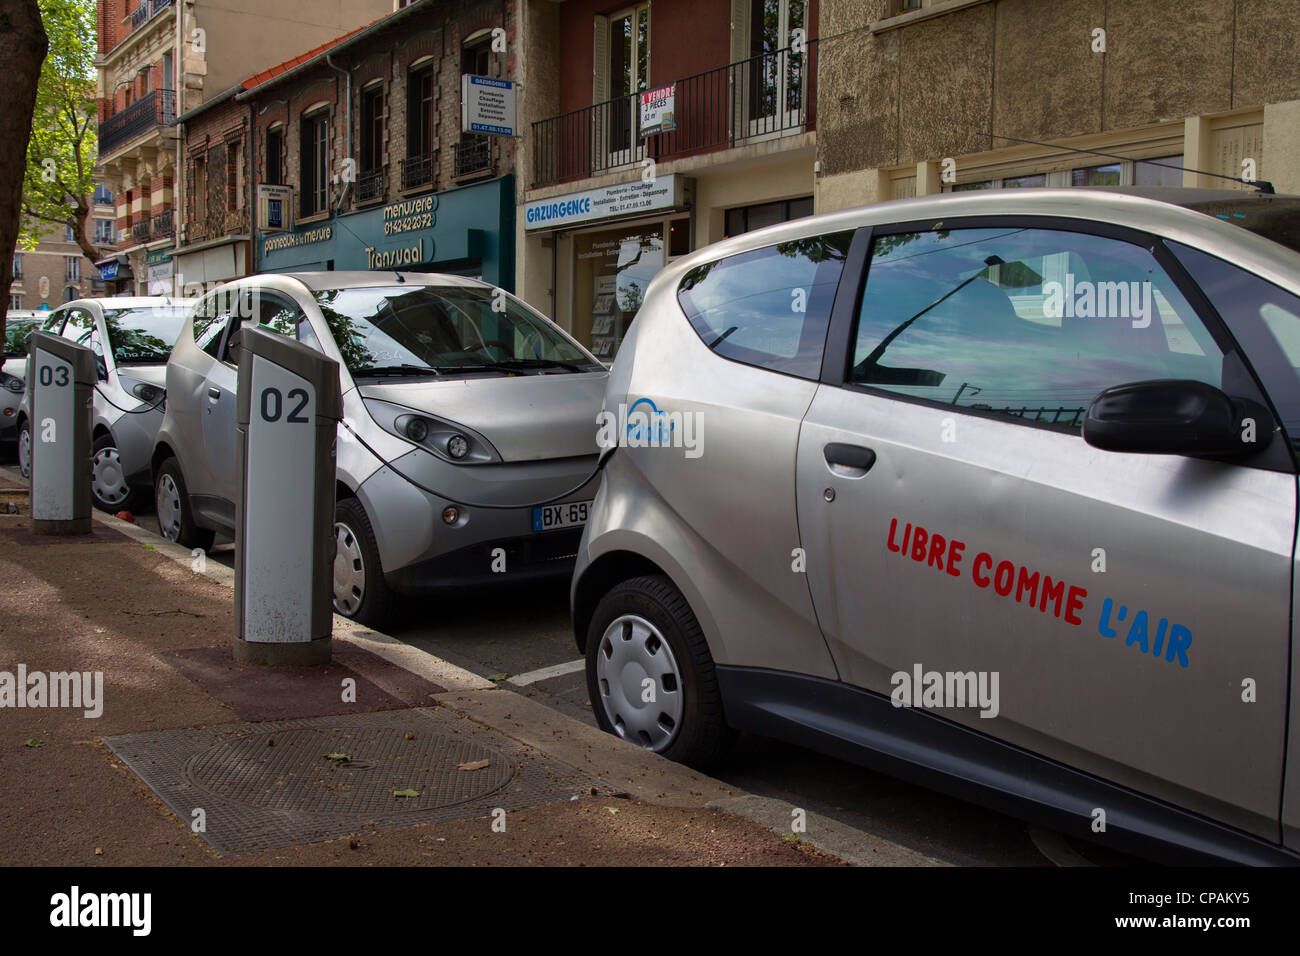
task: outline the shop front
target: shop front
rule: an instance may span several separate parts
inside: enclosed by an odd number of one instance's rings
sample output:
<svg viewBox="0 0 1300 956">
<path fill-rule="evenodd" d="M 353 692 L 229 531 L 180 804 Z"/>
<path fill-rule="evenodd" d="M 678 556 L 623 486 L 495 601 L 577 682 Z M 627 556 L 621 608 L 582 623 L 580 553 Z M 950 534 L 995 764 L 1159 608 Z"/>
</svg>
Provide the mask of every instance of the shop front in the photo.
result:
<svg viewBox="0 0 1300 956">
<path fill-rule="evenodd" d="M 679 175 L 667 175 L 648 180 L 641 180 L 528 202 L 523 207 L 525 234 L 545 237 L 553 249 L 557 323 L 606 363 L 612 362 L 652 278 L 667 262 L 691 251 L 693 181 Z"/>
<path fill-rule="evenodd" d="M 267 272 L 326 271 L 374 271 L 441 272 L 476 277 L 513 293 L 514 289 L 514 177 L 508 176 L 485 183 L 412 197 L 322 221 L 303 223 L 291 231 L 263 233 L 260 239 L 259 271 Z"/>
</svg>

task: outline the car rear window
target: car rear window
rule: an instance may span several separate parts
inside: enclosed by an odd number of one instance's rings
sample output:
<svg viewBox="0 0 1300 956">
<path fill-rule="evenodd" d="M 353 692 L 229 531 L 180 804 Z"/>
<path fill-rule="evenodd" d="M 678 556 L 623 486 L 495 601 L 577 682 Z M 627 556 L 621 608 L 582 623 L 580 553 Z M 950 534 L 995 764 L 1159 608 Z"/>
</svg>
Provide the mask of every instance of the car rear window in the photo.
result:
<svg viewBox="0 0 1300 956">
<path fill-rule="evenodd" d="M 830 312 L 853 232 L 843 232 L 792 240 L 699 265 L 685 274 L 676 295 L 687 318 L 704 343 L 717 354 L 735 361 L 811 379 L 819 375 Z"/>
<path fill-rule="evenodd" d="M 1233 198 L 1185 204 L 1187 208 L 1209 215 L 1245 229 L 1300 253 L 1300 198 L 1290 197 L 1268 197 L 1244 194 L 1240 199 Z"/>
</svg>

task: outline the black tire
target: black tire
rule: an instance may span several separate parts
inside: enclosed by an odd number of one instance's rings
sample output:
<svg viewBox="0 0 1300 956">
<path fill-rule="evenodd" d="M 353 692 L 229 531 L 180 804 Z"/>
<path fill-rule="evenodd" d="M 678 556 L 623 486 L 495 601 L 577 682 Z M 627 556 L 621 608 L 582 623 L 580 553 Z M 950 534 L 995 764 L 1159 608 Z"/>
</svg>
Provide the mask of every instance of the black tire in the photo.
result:
<svg viewBox="0 0 1300 956">
<path fill-rule="evenodd" d="M 20 473 L 24 479 L 30 480 L 31 472 L 32 437 L 31 433 L 30 420 L 25 418 L 19 428 L 17 450 L 18 464 Z M 24 442 L 26 446 L 27 452 L 25 457 L 23 453 Z"/>
<path fill-rule="evenodd" d="M 211 549 L 215 536 L 214 530 L 198 526 L 195 522 L 187 488 L 177 460 L 172 457 L 165 460 L 158 469 L 155 478 L 155 508 L 162 536 L 188 548 Z M 159 498 L 165 494 L 168 480 L 174 483 L 179 496 L 179 511 L 177 523 L 171 534 L 163 525 L 170 511 Z"/>
<path fill-rule="evenodd" d="M 340 575 L 336 566 L 333 603 L 335 612 L 370 628 L 381 630 L 391 618 L 394 603 L 393 594 L 387 585 L 379 555 L 376 536 L 363 506 L 357 498 L 344 498 L 336 503 L 335 531 L 337 548 L 335 562 L 347 561 L 346 552 L 350 547 L 354 551 L 352 571 L 362 574 L 361 594 L 356 596 L 355 589 L 346 597 L 340 594 Z M 359 560 L 361 568 L 355 567 Z"/>
<path fill-rule="evenodd" d="M 138 488 L 128 486 L 125 496 L 115 503 L 101 497 L 92 473 L 92 500 L 95 507 L 112 515 L 123 510 L 134 512 L 139 510 L 147 502 Z M 111 449 L 116 452 L 115 442 L 111 435 L 106 433 L 95 439 L 92 448 L 92 459 L 97 460 L 102 452 Z"/>
<path fill-rule="evenodd" d="M 603 647 L 608 629 L 621 616 L 636 615 L 653 625 L 670 648 L 681 677 L 682 717 L 667 743 L 661 747 L 650 747 L 668 758 L 703 770 L 724 755 L 738 735 L 726 722 L 714 665 L 704 636 L 687 601 L 665 575 L 636 577 L 616 585 L 598 603 L 589 626 L 586 644 L 586 677 L 592 708 L 601 729 L 621 737 L 607 709 L 605 693 L 598 678 L 597 656 L 608 651 Z M 628 736 L 632 742 L 648 745 Z"/>
</svg>

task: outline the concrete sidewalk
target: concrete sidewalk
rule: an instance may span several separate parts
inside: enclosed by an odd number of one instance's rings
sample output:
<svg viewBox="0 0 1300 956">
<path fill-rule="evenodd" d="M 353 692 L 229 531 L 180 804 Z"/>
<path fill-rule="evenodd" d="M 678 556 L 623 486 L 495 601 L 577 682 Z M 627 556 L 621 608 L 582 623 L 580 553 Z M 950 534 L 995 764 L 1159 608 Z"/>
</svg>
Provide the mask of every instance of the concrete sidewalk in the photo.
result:
<svg viewBox="0 0 1300 956">
<path fill-rule="evenodd" d="M 199 573 L 190 552 L 118 519 L 98 514 L 93 535 L 68 540 L 31 536 L 26 515 L 0 515 L 0 834 L 11 864 L 174 865 L 178 864 L 739 865 L 934 864 L 917 853 L 808 813 L 805 832 L 791 834 L 796 808 L 740 792 L 693 770 L 655 756 L 407 645 L 335 617 L 334 663 L 325 668 L 270 669 L 235 665 L 228 647 L 233 629 L 232 572 L 212 561 Z M 40 673 L 102 673 L 102 697 L 73 709 L 36 694 Z M 0 468 L 0 495 L 26 509 L 12 470 Z M 28 678 L 25 697 L 14 684 L 21 666 Z"/>
</svg>

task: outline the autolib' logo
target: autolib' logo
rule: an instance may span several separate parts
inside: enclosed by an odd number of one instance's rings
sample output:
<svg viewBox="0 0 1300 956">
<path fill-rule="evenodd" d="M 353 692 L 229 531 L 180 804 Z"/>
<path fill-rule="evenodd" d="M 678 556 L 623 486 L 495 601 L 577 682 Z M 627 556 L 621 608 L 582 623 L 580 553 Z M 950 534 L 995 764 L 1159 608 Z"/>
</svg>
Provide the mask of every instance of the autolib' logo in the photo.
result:
<svg viewBox="0 0 1300 956">
<path fill-rule="evenodd" d="M 597 444 L 603 449 L 618 447 L 640 448 L 647 447 L 683 447 L 685 458 L 699 458 L 702 454 L 702 439 L 703 425 L 701 413 L 666 412 L 659 409 L 652 399 L 641 398 L 629 406 L 621 402 L 616 413 L 606 409 L 599 413 L 596 420 L 598 425 Z"/>
</svg>

